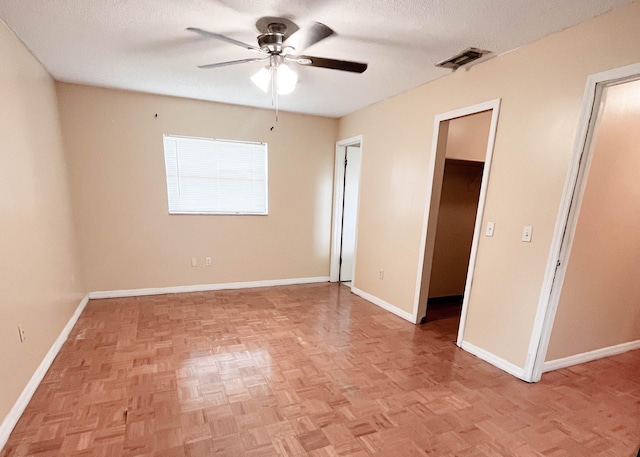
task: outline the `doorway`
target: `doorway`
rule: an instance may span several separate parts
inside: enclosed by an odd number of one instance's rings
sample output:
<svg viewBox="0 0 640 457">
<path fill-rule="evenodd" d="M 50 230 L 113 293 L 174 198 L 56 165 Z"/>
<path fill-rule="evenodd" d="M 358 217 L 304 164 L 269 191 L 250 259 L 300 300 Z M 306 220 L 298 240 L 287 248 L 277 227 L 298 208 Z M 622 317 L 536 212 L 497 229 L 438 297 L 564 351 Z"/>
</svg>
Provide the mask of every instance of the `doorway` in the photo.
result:
<svg viewBox="0 0 640 457">
<path fill-rule="evenodd" d="M 637 307 L 634 299 L 640 291 L 635 274 L 640 267 L 636 254 L 640 246 L 636 230 L 640 222 L 640 188 L 638 184 L 640 135 L 636 127 L 640 119 L 640 63 L 594 75 L 588 78 L 579 130 L 558 216 L 530 347 L 533 362 L 525 367 L 525 375 L 534 382 L 539 381 L 543 372 L 565 367 L 640 348 Z"/>
<path fill-rule="evenodd" d="M 442 114 L 435 117 L 430 172 L 427 182 L 428 194 L 423 227 L 421 253 L 414 302 L 414 318 L 416 323 L 426 321 L 429 298 L 441 294 L 446 298 L 455 298 L 462 301 L 456 305 L 459 316 L 457 345 L 462 344 L 466 314 L 478 247 L 485 201 L 489 179 L 500 104 L 500 99 L 491 101 Z M 438 284 L 437 276 L 443 276 L 441 259 L 435 256 L 437 237 L 447 242 L 446 229 L 440 229 L 441 237 L 437 236 L 442 197 L 447 198 L 447 192 L 450 182 L 445 187 L 445 180 L 454 182 L 459 181 L 473 193 L 477 188 L 477 197 L 466 198 L 469 207 L 464 217 L 467 228 L 463 231 L 467 246 L 460 250 L 455 267 L 457 281 L 445 287 Z M 468 166 L 466 179 L 446 177 L 445 172 L 448 163 L 450 169 Z M 454 222 L 458 215 L 451 218 L 447 213 L 448 209 L 443 206 L 442 223 L 450 223 L 452 218 L 457 229 L 461 223 Z M 458 193 L 462 190 L 459 183 L 454 191 Z M 479 182 L 473 175 L 479 175 Z M 476 162 L 471 167 L 469 162 Z M 435 282 L 431 288 L 432 278 Z M 441 247 L 440 251 L 447 251 Z"/>
<path fill-rule="evenodd" d="M 331 282 L 340 282 L 352 288 L 354 278 L 357 235 L 357 226 L 358 204 L 362 150 L 362 137 L 360 136 L 340 141 L 336 144 L 336 166 L 334 176 L 334 206 L 330 277 Z"/>
<path fill-rule="evenodd" d="M 463 160 L 446 158 L 442 183 L 434 248 L 425 319 L 426 322 L 450 318 L 460 318 L 467 274 L 473 238 L 474 226 L 478 208 L 484 161 Z M 469 139 L 469 146 L 475 146 L 485 152 L 490 122 L 490 111 L 471 115 L 470 119 L 460 118 L 450 121 L 475 121 L 485 131 Z M 449 135 L 454 125 L 450 124 Z"/>
<path fill-rule="evenodd" d="M 353 278 L 353 272 L 355 257 L 355 252 L 356 230 L 358 197 L 361 153 L 361 148 L 359 143 L 346 146 L 346 155 L 344 163 L 343 204 L 340 259 L 339 272 L 339 281 L 351 285 Z"/>
</svg>

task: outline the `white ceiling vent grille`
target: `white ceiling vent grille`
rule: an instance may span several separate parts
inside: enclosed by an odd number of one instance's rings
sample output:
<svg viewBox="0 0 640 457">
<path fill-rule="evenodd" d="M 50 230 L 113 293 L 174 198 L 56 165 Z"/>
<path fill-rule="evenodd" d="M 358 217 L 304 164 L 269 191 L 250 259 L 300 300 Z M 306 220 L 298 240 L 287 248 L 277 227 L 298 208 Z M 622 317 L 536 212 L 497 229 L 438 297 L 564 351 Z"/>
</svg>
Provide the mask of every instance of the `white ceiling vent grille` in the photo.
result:
<svg viewBox="0 0 640 457">
<path fill-rule="evenodd" d="M 456 55 L 450 58 L 444 60 L 436 64 L 435 66 L 443 68 L 447 68 L 455 70 L 460 67 L 467 64 L 479 59 L 483 56 L 490 53 L 490 51 L 483 50 L 476 48 L 471 47 Z"/>
</svg>

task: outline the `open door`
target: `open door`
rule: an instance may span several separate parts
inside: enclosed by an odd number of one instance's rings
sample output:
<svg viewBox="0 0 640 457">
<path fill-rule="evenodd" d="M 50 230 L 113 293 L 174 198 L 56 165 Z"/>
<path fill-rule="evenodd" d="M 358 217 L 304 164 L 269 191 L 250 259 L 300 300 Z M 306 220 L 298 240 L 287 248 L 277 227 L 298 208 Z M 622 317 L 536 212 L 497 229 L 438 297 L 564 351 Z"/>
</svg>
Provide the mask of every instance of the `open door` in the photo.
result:
<svg viewBox="0 0 640 457">
<path fill-rule="evenodd" d="M 355 261 L 355 251 L 357 212 L 360 170 L 361 148 L 359 143 L 346 146 L 346 157 L 344 163 L 343 205 L 342 220 L 339 277 L 340 282 L 351 283 L 353 279 L 353 273 Z"/>
<path fill-rule="evenodd" d="M 340 141 L 336 144 L 336 162 L 334 178 L 334 202 L 330 281 L 335 282 L 339 281 L 351 286 L 354 278 L 357 234 L 357 223 L 360 168 L 362 153 L 362 136 L 352 138 Z"/>
</svg>

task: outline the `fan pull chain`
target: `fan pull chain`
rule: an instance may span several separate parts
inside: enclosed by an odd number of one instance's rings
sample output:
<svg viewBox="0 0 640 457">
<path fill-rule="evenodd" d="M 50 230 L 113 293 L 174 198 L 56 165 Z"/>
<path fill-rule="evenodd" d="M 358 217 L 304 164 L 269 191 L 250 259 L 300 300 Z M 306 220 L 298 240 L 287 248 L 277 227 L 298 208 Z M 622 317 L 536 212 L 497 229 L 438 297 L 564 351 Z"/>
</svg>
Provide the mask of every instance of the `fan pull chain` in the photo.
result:
<svg viewBox="0 0 640 457">
<path fill-rule="evenodd" d="M 271 76 L 270 81 L 271 88 L 272 105 L 275 109 L 275 122 L 278 123 L 278 96 L 276 84 L 277 84 L 277 67 L 270 67 Z M 276 125 L 272 125 L 269 131 L 273 131 Z"/>
<path fill-rule="evenodd" d="M 278 122 L 279 112 L 278 80 L 278 67 L 276 66 L 272 69 L 273 74 L 271 80 L 272 88 L 271 86 L 272 94 L 272 104 L 274 100 L 275 108 L 275 119 L 276 123 Z"/>
</svg>

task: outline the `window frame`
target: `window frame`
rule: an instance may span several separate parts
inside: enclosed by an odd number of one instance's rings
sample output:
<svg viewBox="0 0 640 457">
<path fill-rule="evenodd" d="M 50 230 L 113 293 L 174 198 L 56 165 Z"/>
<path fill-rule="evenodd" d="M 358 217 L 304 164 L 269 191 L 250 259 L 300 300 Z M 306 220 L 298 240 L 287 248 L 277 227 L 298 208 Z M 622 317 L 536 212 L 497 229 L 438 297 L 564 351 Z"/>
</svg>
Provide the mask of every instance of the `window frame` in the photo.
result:
<svg viewBox="0 0 640 457">
<path fill-rule="evenodd" d="M 226 139 L 203 137 L 168 134 L 164 134 L 162 139 L 166 192 L 168 215 L 214 215 L 255 216 L 265 216 L 269 215 L 269 184 L 268 179 L 269 175 L 268 164 L 268 143 L 242 140 Z M 172 140 L 192 140 L 219 143 L 243 144 L 263 147 L 264 161 L 264 180 L 254 180 L 254 182 L 264 183 L 264 211 L 228 210 L 209 210 L 205 209 L 189 210 L 181 208 L 172 208 L 171 179 L 176 179 L 180 180 L 180 172 L 178 171 L 174 174 L 170 174 L 168 165 L 168 155 L 166 145 L 167 139 Z M 176 148 L 176 165 L 178 165 L 178 152 Z M 175 168 L 179 171 L 179 165 Z"/>
</svg>

